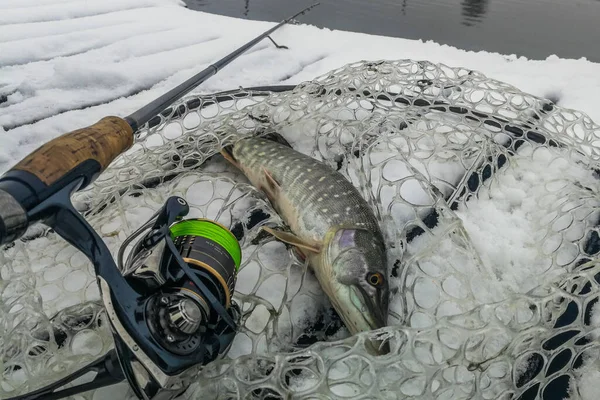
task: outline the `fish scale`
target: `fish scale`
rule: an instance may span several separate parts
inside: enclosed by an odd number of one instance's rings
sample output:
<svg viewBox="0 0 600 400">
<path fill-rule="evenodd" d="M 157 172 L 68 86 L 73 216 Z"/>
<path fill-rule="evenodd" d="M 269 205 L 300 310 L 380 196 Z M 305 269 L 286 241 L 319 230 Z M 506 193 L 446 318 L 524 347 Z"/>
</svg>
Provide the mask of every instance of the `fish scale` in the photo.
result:
<svg viewBox="0 0 600 400">
<path fill-rule="evenodd" d="M 289 202 L 293 209 L 301 210 L 298 216 L 298 221 L 301 231 L 297 234 L 310 233 L 313 240 L 321 240 L 330 227 L 347 226 L 364 228 L 380 235 L 379 226 L 369 206 L 357 190 L 343 175 L 311 157 L 301 154 L 290 148 L 270 140 L 253 138 L 240 140 L 233 148 L 233 155 L 253 184 L 260 187 L 260 176 L 265 168 L 281 187 L 282 194 Z M 283 215 L 287 221 L 292 216 Z"/>
<path fill-rule="evenodd" d="M 229 149 L 224 149 L 223 154 L 243 171 L 254 186 L 264 191 L 277 211 L 289 226 L 291 233 L 266 228 L 269 232 L 281 240 L 295 246 L 305 255 L 324 291 L 350 331 L 354 333 L 386 326 L 389 286 L 387 282 L 387 259 L 383 238 L 374 213 L 355 187 L 343 175 L 324 164 L 275 141 L 252 137 L 239 140 Z"/>
</svg>

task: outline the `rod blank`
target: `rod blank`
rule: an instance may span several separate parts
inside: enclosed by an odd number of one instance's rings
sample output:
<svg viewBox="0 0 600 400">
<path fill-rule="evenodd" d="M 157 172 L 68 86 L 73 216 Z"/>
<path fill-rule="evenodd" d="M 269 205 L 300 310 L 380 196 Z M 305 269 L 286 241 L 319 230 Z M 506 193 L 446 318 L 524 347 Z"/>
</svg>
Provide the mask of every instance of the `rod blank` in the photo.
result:
<svg viewBox="0 0 600 400">
<path fill-rule="evenodd" d="M 162 95 L 156 99 L 125 118 L 127 122 L 132 128 L 134 132 L 163 110 L 215 74 L 242 54 L 275 31 L 295 18 L 307 12 L 318 5 L 320 3 L 315 3 L 281 22 L 272 28 L 247 43 L 203 70 L 168 92 Z"/>
</svg>

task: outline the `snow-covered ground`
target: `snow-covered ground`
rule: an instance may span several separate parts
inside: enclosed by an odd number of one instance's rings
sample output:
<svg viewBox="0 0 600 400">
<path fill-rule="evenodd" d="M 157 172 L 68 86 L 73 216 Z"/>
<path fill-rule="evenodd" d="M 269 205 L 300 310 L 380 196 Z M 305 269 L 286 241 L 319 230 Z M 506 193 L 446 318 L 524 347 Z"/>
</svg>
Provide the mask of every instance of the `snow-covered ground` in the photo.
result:
<svg viewBox="0 0 600 400">
<path fill-rule="evenodd" d="M 273 25 L 272 23 L 241 20 L 187 10 L 176 0 L 4 0 L 0 4 L 0 172 L 4 171 L 40 144 L 62 133 L 90 124 L 107 115 L 125 116 Z M 305 25 L 284 26 L 271 37 L 279 43 L 288 46 L 288 50 L 277 49 L 268 41 L 262 42 L 198 88 L 198 94 L 235 88 L 272 84 L 296 84 L 313 78 L 347 63 L 360 60 L 393 59 L 418 59 L 476 70 L 534 95 L 551 98 L 561 106 L 583 111 L 600 122 L 600 65 L 584 60 L 566 60 L 550 57 L 545 60 L 529 60 L 512 56 L 480 52 L 470 52 L 434 43 L 327 30 Z M 507 174 L 498 192 L 489 195 L 496 202 L 482 203 L 461 216 L 469 232 L 478 232 L 514 219 L 511 236 L 496 235 L 495 247 L 484 241 L 474 243 L 480 251 L 491 258 L 483 261 L 510 286 L 524 286 L 514 291 L 524 291 L 533 282 L 519 274 L 528 264 L 537 267 L 528 272 L 532 278 L 545 271 L 544 265 L 535 265 L 535 254 L 529 254 L 527 249 L 511 255 L 516 242 L 525 243 L 526 239 L 512 235 L 513 231 L 529 237 L 527 218 L 514 213 L 515 206 L 527 214 L 531 212 L 525 190 L 530 190 L 534 184 L 561 172 L 573 177 L 584 176 L 593 185 L 594 181 L 583 172 L 560 165 L 550 168 L 541 163 L 525 167 L 538 175 L 521 177 L 515 172 L 520 184 L 515 184 L 512 174 Z M 582 372 L 581 381 L 592 383 L 598 371 L 592 367 Z M 498 220 L 490 225 L 490 215 Z M 515 268 L 503 268 L 507 263 Z"/>
<path fill-rule="evenodd" d="M 241 20 L 187 10 L 176 0 L 108 0 L 104 1 L 28 0 L 5 0 L 0 3 L 0 100 L 0 125 L 7 132 L 3 134 L 0 149 L 0 172 L 5 170 L 41 143 L 64 132 L 92 123 L 108 114 L 124 116 L 273 25 L 272 23 Z M 560 106 L 586 111 L 595 121 L 600 120 L 600 65 L 584 60 L 566 60 L 550 57 L 545 60 L 529 60 L 508 55 L 469 52 L 433 43 L 336 31 L 302 25 L 284 27 L 272 36 L 277 42 L 288 46 L 290 50 L 278 50 L 268 41 L 262 42 L 200 87 L 198 92 L 209 92 L 253 85 L 302 82 L 347 63 L 365 59 L 420 59 L 473 69 L 538 96 L 558 98 Z"/>
</svg>

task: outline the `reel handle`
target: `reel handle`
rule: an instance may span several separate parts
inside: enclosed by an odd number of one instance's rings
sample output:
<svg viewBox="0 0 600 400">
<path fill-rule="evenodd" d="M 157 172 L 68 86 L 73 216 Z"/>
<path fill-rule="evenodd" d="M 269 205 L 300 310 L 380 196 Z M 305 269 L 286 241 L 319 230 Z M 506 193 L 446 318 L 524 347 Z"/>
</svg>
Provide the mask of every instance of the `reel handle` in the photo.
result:
<svg viewBox="0 0 600 400">
<path fill-rule="evenodd" d="M 124 119 L 113 116 L 108 116 L 90 126 L 67 133 L 46 143 L 30 154 L 11 169 L 29 172 L 34 175 L 47 185 L 51 185 L 82 163 L 88 160 L 95 160 L 100 166 L 98 173 L 102 172 L 116 157 L 133 145 L 133 129 Z"/>
</svg>

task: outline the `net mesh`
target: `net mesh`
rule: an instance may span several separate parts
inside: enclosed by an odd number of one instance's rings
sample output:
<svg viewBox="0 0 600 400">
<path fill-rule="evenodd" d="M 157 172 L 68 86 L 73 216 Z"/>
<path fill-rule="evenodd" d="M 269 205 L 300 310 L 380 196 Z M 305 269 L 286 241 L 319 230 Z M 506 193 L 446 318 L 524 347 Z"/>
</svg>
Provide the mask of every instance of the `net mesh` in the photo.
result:
<svg viewBox="0 0 600 400">
<path fill-rule="evenodd" d="M 580 381 L 599 367 L 597 336 L 600 315 L 593 312 L 600 294 L 598 169 L 600 154 L 600 128 L 583 113 L 565 109 L 474 71 L 426 62 L 403 60 L 352 63 L 283 93 L 242 89 L 222 94 L 187 97 L 142 128 L 133 147 L 110 166 L 89 189 L 74 196 L 74 202 L 116 256 L 119 245 L 172 195 L 182 195 L 191 205 L 190 217 L 211 218 L 231 228 L 240 241 L 243 254 L 234 299 L 242 308 L 242 324 L 228 356 L 203 368 L 185 398 L 219 399 L 348 398 L 519 399 L 581 397 Z M 265 134 L 278 131 L 299 151 L 323 161 L 346 176 L 369 201 L 386 235 L 391 290 L 389 327 L 350 337 L 309 268 L 287 246 L 260 232 L 261 225 L 284 226 L 264 195 L 218 155 L 219 149 L 243 136 Z M 111 335 L 104 319 L 92 267 L 87 259 L 42 225 L 36 225 L 1 253 L 0 311 L 0 398 L 31 391 L 83 366 L 112 347 Z M 76 397 L 81 398 L 134 398 L 125 384 Z M 373 337 L 390 341 L 391 353 L 374 356 L 363 343 Z"/>
</svg>

